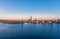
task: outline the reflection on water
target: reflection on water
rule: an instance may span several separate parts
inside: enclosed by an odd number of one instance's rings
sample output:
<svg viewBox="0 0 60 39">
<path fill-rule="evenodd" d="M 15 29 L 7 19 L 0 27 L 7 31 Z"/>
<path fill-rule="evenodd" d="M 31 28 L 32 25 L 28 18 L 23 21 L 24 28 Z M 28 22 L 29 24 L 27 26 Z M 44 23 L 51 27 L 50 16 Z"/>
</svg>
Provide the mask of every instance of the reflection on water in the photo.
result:
<svg viewBox="0 0 60 39">
<path fill-rule="evenodd" d="M 60 24 L 4 24 L 0 23 L 0 37 L 3 37 L 1 38 L 6 37 L 8 38 L 9 37 L 19 38 L 17 37 L 22 38 L 29 38 L 27 37 L 32 38 L 38 38 L 36 39 L 41 38 L 52 38 L 50 39 L 56 38 L 60 38 Z"/>
</svg>

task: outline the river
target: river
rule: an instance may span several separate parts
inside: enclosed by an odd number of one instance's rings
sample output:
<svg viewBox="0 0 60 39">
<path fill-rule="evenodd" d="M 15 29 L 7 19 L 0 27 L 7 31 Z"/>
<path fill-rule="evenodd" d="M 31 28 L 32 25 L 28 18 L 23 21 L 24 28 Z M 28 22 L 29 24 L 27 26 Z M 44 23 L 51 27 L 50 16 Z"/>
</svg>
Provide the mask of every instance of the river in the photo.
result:
<svg viewBox="0 0 60 39">
<path fill-rule="evenodd" d="M 0 23 L 0 39 L 60 39 L 60 24 L 27 24 L 29 23 L 25 24 L 6 24 Z"/>
</svg>

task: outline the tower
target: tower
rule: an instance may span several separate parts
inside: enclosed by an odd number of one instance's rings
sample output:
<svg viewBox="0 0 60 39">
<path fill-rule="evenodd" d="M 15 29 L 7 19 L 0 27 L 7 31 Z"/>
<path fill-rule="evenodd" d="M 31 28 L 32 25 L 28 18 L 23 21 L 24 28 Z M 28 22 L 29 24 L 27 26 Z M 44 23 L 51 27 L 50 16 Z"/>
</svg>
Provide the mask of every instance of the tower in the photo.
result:
<svg viewBox="0 0 60 39">
<path fill-rule="evenodd" d="M 32 20 L 32 16 L 30 16 L 30 20 Z"/>
</svg>

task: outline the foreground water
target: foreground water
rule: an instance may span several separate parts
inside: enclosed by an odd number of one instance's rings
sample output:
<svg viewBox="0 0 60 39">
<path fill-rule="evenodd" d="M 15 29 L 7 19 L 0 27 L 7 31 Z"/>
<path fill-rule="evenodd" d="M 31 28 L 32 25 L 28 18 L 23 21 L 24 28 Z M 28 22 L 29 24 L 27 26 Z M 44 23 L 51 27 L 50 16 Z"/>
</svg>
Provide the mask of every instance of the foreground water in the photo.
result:
<svg viewBox="0 0 60 39">
<path fill-rule="evenodd" d="M 19 39 L 17 38 L 24 39 L 60 39 L 60 24 L 4 24 L 0 23 L 0 39 L 9 39 L 7 38 L 12 39 Z"/>
</svg>

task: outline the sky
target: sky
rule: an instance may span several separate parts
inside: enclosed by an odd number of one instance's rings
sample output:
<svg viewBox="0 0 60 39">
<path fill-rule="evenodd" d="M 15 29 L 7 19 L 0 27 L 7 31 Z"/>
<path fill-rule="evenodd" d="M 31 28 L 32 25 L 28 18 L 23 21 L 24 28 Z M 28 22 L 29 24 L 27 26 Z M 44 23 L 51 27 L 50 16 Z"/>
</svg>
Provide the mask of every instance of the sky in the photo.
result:
<svg viewBox="0 0 60 39">
<path fill-rule="evenodd" d="M 16 19 L 25 18 L 29 18 L 30 15 L 31 17 L 31 15 L 36 18 L 45 18 L 43 19 L 50 18 L 59 18 L 60 20 L 60 0 L 0 0 L 0 19 Z"/>
</svg>

